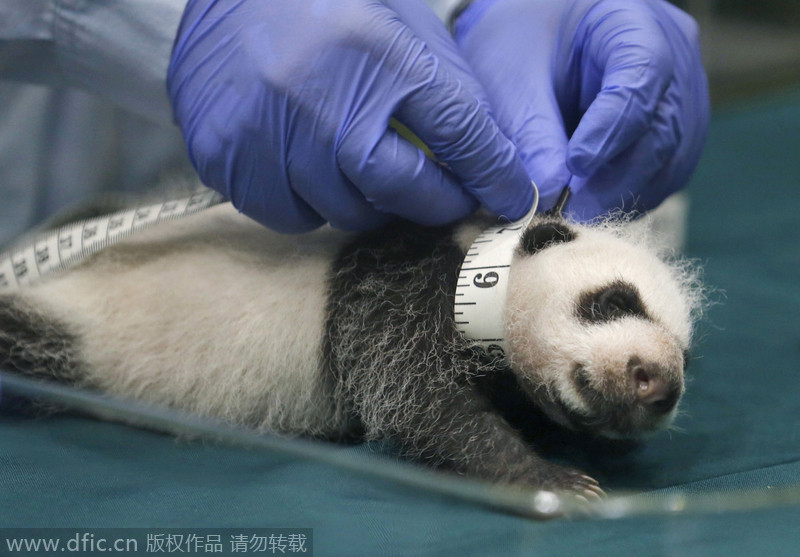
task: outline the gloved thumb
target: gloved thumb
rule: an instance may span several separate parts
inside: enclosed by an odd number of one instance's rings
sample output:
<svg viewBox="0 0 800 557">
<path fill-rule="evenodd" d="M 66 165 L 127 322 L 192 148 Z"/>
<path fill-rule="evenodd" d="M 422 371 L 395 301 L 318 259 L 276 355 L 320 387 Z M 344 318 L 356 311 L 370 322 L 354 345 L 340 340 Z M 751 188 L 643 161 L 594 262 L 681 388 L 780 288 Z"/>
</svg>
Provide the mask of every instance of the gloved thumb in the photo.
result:
<svg viewBox="0 0 800 557">
<path fill-rule="evenodd" d="M 530 17 L 530 6 L 523 2 L 505 4 L 503 10 L 488 10 L 481 18 L 480 25 L 470 29 L 466 25 L 460 30 L 460 20 L 456 27 L 456 38 L 462 53 L 485 88 L 500 129 L 516 146 L 529 176 L 537 185 L 540 195 L 540 206 L 545 209 L 553 205 L 562 189 L 571 177 L 566 165 L 568 139 L 552 80 L 552 63 L 553 41 L 548 40 L 548 33 L 531 33 L 525 25 L 508 25 L 509 20 L 523 21 Z M 541 26 L 556 29 L 558 25 L 557 13 L 542 13 Z"/>
<path fill-rule="evenodd" d="M 515 131 L 511 138 L 517 147 L 528 174 L 537 186 L 540 193 L 540 206 L 544 209 L 550 208 L 555 202 L 564 186 L 569 182 L 571 175 L 566 164 L 568 142 L 560 112 L 552 92 L 543 87 L 541 89 L 528 92 L 525 97 L 517 100 L 509 99 L 510 102 L 522 107 L 517 117 L 518 121 L 510 124 Z"/>
</svg>

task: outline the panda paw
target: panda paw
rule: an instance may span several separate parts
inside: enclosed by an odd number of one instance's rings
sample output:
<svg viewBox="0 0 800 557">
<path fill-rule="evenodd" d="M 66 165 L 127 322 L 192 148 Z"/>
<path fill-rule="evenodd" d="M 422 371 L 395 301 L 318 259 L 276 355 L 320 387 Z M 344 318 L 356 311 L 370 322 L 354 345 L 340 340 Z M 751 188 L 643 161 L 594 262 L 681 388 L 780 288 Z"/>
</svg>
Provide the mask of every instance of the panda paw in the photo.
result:
<svg viewBox="0 0 800 557">
<path fill-rule="evenodd" d="M 605 492 L 599 487 L 599 483 L 593 478 L 585 474 L 580 470 L 547 462 L 543 469 L 537 470 L 536 487 L 541 490 L 545 490 L 564 495 L 571 495 L 582 501 L 589 502 L 602 500 L 605 496 Z"/>
<path fill-rule="evenodd" d="M 592 504 L 602 501 L 605 496 L 597 481 L 578 470 L 545 462 L 544 466 L 540 467 L 524 482 L 536 490 L 531 501 L 533 514 L 540 519 L 567 517 L 592 514 Z"/>
</svg>

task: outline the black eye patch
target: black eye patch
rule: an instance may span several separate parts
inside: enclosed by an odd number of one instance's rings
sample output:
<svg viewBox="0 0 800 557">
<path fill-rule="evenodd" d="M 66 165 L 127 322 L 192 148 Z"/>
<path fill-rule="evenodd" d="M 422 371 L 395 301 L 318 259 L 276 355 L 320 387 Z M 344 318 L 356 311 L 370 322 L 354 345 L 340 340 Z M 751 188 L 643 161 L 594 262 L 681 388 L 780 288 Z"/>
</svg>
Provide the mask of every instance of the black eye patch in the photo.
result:
<svg viewBox="0 0 800 557">
<path fill-rule="evenodd" d="M 648 318 L 645 308 L 638 291 L 633 285 L 623 281 L 615 281 L 610 284 L 594 291 L 588 292 L 581 295 L 578 306 L 578 316 L 583 320 L 593 324 L 602 323 L 629 316 Z"/>
<path fill-rule="evenodd" d="M 576 238 L 576 233 L 563 223 L 557 222 L 549 222 L 533 226 L 526 230 L 521 241 L 521 247 L 523 251 L 529 254 L 534 254 L 546 248 L 556 244 L 570 242 Z"/>
</svg>

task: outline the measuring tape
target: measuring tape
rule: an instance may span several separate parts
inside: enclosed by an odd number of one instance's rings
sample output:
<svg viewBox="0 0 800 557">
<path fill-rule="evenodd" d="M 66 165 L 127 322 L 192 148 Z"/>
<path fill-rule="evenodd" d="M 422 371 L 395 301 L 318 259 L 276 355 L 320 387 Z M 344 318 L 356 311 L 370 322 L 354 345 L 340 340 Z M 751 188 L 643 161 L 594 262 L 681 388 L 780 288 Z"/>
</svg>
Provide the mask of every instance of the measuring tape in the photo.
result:
<svg viewBox="0 0 800 557">
<path fill-rule="evenodd" d="M 226 201 L 221 195 L 210 190 L 196 193 L 188 197 L 134 208 L 96 218 L 73 223 L 52 231 L 45 232 L 30 241 L 10 250 L 0 258 L 0 293 L 16 290 L 48 275 L 63 271 L 80 263 L 93 254 L 143 229 L 164 221 L 182 218 Z"/>
<path fill-rule="evenodd" d="M 525 217 L 512 223 L 496 225 L 488 228 L 477 237 L 470 247 L 460 268 L 456 290 L 454 308 L 456 328 L 488 357 L 494 360 L 504 358 L 508 350 L 506 342 L 503 319 L 511 262 L 522 235 L 533 217 L 538 204 L 538 190 L 533 183 L 534 193 L 533 206 Z"/>
<path fill-rule="evenodd" d="M 185 198 L 137 207 L 108 215 L 71 224 L 42 234 L 3 255 L 0 259 L 0 293 L 10 292 L 28 285 L 44 277 L 73 267 L 99 251 L 143 229 L 164 221 L 185 217 L 226 201 L 221 195 L 209 190 Z M 510 264 L 523 232 L 532 218 L 538 204 L 538 191 L 534 185 L 534 203 L 528 214 L 519 221 L 490 227 L 478 236 L 468 251 L 460 268 L 455 297 L 455 320 L 457 329 L 470 339 L 491 358 L 503 358 L 507 350 L 504 335 L 503 318 Z"/>
</svg>

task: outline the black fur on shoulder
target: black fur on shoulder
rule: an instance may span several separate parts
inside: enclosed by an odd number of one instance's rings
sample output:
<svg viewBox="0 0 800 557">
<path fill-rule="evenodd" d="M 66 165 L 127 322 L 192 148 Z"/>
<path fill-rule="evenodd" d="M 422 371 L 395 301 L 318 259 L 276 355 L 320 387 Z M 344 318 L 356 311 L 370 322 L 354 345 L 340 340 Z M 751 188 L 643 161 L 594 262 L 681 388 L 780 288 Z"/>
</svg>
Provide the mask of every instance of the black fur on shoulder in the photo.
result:
<svg viewBox="0 0 800 557">
<path fill-rule="evenodd" d="M 452 229 L 428 229 L 402 223 L 360 237 L 343 251 L 332 269 L 324 356 L 326 365 L 337 386 L 337 396 L 343 397 L 363 424 L 366 439 L 389 438 L 408 455 L 487 480 L 524 484 L 537 488 L 592 491 L 597 483 L 575 470 L 551 463 L 539 457 L 476 386 L 476 378 L 494 373 L 498 369 L 482 361 L 455 329 L 453 307 L 456 281 L 463 254 L 452 238 Z"/>
<path fill-rule="evenodd" d="M 420 430 L 431 426 L 435 418 L 409 411 L 409 406 L 422 408 L 441 391 L 464 388 L 477 359 L 455 328 L 452 308 L 458 271 L 464 254 L 450 239 L 451 229 L 433 229 L 398 223 L 377 231 L 362 235 L 344 249 L 337 259 L 331 272 L 327 325 L 323 348 L 324 361 L 337 390 L 360 421 L 367 439 L 378 439 L 399 429 Z M 428 424 L 415 422 L 422 419 L 431 420 Z"/>
</svg>

